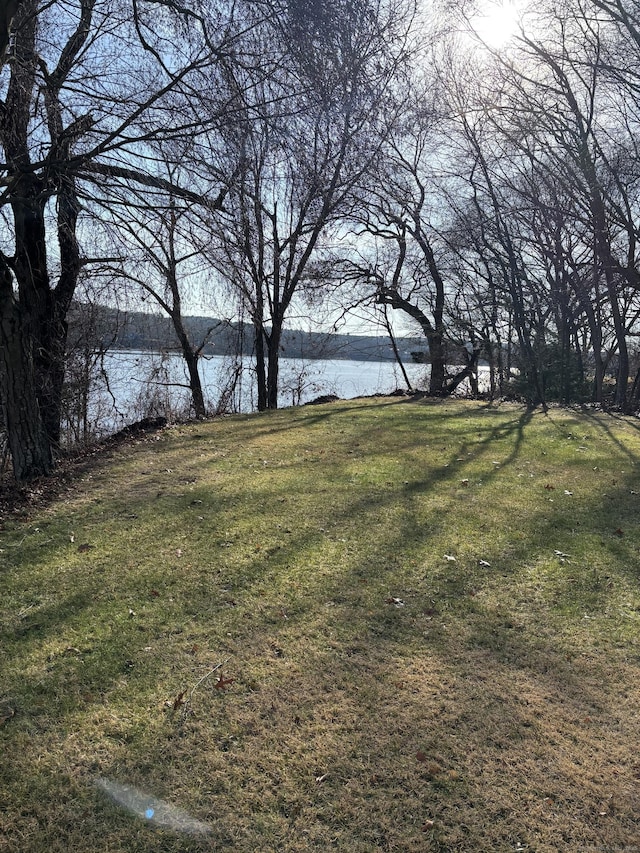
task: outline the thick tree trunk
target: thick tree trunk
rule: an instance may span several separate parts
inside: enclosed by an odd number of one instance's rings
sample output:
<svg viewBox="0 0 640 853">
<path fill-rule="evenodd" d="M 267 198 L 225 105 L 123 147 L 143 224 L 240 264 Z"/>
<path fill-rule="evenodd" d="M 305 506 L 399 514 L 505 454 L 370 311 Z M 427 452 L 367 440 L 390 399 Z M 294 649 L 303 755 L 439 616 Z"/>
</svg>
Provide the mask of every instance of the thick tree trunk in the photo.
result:
<svg viewBox="0 0 640 853">
<path fill-rule="evenodd" d="M 280 347 L 282 332 L 282 326 L 274 321 L 269 338 L 268 347 L 267 372 L 267 407 L 270 409 L 278 409 L 279 364 Z"/>
<path fill-rule="evenodd" d="M 441 319 L 439 324 L 432 324 L 429 319 L 420 308 L 405 298 L 394 288 L 380 287 L 375 298 L 377 303 L 402 311 L 419 323 L 427 339 L 431 369 L 429 388 L 429 394 L 433 396 L 442 396 L 446 394 L 445 388 L 446 376 L 446 348 Z"/>
<path fill-rule="evenodd" d="M 32 96 L 35 91 L 38 60 L 35 49 L 37 24 L 37 0 L 12 4 L 19 17 L 15 27 L 14 59 L 9 76 L 0 131 L 11 191 L 9 195 L 14 224 L 15 251 L 10 268 L 6 258 L 0 255 L 0 380 L 4 425 L 13 458 L 14 472 L 17 479 L 22 480 L 49 473 L 53 466 L 52 440 L 57 441 L 60 432 L 50 429 L 52 419 L 45 416 L 52 378 L 42 369 L 50 357 L 50 343 L 46 334 L 46 322 L 51 320 L 52 297 L 47 267 L 44 211 L 48 196 L 48 185 L 30 165 L 29 129 L 32 118 Z"/>
<path fill-rule="evenodd" d="M 627 411 L 628 388 L 630 371 L 628 350 L 626 336 L 626 327 L 617 303 L 617 297 L 612 296 L 612 303 L 614 298 L 616 299 L 616 307 L 613 312 L 614 324 L 618 346 L 618 367 L 616 375 L 616 383 L 614 403 L 624 411 Z"/>
<path fill-rule="evenodd" d="M 201 379 L 199 369 L 199 352 L 192 346 L 183 322 L 179 302 L 178 309 L 171 313 L 171 319 L 181 347 L 182 355 L 186 363 L 189 380 L 189 385 L 195 417 L 200 420 L 206 418 L 206 409 Z"/>
<path fill-rule="evenodd" d="M 254 329 L 255 335 L 254 342 L 256 365 L 257 391 L 257 407 L 258 411 L 264 411 L 268 408 L 267 377 L 265 363 L 264 331 L 262 326 L 254 323 Z"/>
<path fill-rule="evenodd" d="M 432 396 L 446 396 L 446 348 L 442 334 L 435 331 L 427 335 L 431 368 L 429 386 L 429 394 Z"/>
<path fill-rule="evenodd" d="M 598 346 L 594 345 L 594 375 L 592 395 L 592 401 L 600 403 L 603 399 L 604 382 L 605 374 L 605 365 L 602 356 L 602 350 L 599 341 Z"/>
<path fill-rule="evenodd" d="M 0 394 L 2 406 L 3 423 L 12 457 L 15 480 L 23 481 L 51 473 L 54 466 L 51 444 L 42 420 L 37 396 L 31 347 L 31 337 L 23 325 L 20 309 L 13 297 L 11 276 L 7 268 L 0 274 Z"/>
<path fill-rule="evenodd" d="M 505 241 L 509 257 L 508 285 L 513 309 L 513 320 L 520 350 L 521 366 L 527 402 L 529 406 L 541 405 L 546 409 L 546 401 L 540 368 L 532 339 L 531 323 L 528 321 L 523 290 L 523 283 L 516 255 L 511 244 L 510 237 Z"/>
<path fill-rule="evenodd" d="M 186 362 L 195 417 L 203 420 L 206 416 L 206 409 L 203 390 L 198 365 L 199 360 L 197 354 L 188 346 L 185 350 L 183 347 L 183 356 Z"/>
<path fill-rule="evenodd" d="M 19 304 L 16 308 L 25 320 L 20 334 L 30 338 L 36 396 L 42 422 L 52 448 L 57 448 L 60 440 L 61 403 L 64 378 L 67 329 L 65 317 L 70 298 L 58 298 L 58 294 L 51 289 L 46 256 L 46 238 L 44 214 L 44 204 L 38 182 L 25 178 L 22 182 L 23 190 L 20 198 L 12 203 L 15 227 L 16 247 L 14 270 L 19 290 Z"/>
<path fill-rule="evenodd" d="M 39 405 L 44 426 L 50 442 L 54 449 L 59 447 L 61 435 L 62 400 L 66 358 L 67 324 L 63 318 L 57 316 L 56 306 L 52 306 L 52 316 L 43 320 L 36 341 L 36 353 L 34 357 Z"/>
<path fill-rule="evenodd" d="M 433 317 L 433 324 L 429 323 L 426 317 L 420 322 L 428 339 L 431 367 L 429 393 L 433 396 L 446 396 L 446 370 L 447 350 L 445 340 L 445 332 L 444 315 L 446 286 L 430 241 L 422 228 L 422 223 L 417 210 L 414 214 L 414 227 L 412 232 L 425 257 L 434 286 L 432 313 Z"/>
</svg>

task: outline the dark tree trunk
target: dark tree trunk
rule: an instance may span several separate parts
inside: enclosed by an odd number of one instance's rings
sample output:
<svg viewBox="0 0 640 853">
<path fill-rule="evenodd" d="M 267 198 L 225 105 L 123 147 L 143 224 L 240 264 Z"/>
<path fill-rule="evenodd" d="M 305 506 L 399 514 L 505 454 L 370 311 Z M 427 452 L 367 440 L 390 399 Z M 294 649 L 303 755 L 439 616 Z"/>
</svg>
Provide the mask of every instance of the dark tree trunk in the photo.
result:
<svg viewBox="0 0 640 853">
<path fill-rule="evenodd" d="M 183 356 L 186 362 L 195 417 L 203 420 L 206 416 L 206 408 L 198 364 L 199 360 L 198 355 L 189 347 L 183 350 Z"/>
<path fill-rule="evenodd" d="M 429 392 L 431 396 L 446 396 L 446 367 L 447 353 L 445 339 L 444 310 L 445 304 L 445 283 L 440 271 L 436 257 L 430 241 L 424 232 L 420 218 L 417 211 L 414 215 L 414 226 L 412 232 L 425 257 L 434 286 L 433 305 L 432 309 L 433 323 L 430 323 L 424 315 L 421 324 L 428 340 L 430 354 L 431 370 Z"/>
<path fill-rule="evenodd" d="M 21 310 L 14 300 L 11 274 L 6 266 L 0 272 L 0 386 L 3 421 L 12 457 L 14 475 L 19 482 L 50 473 L 54 466 L 51 444 L 42 420 L 37 396 L 31 345 L 31 337 L 23 326 Z"/>
<path fill-rule="evenodd" d="M 18 10 L 20 4 L 20 0 L 4 0 L 0 14 L 0 67 L 4 64 L 6 51 L 10 41 L 13 20 Z"/>
<path fill-rule="evenodd" d="M 278 409 L 279 362 L 281 337 L 282 335 L 282 325 L 278 322 L 274 322 L 269 336 L 268 347 L 267 370 L 267 407 L 270 409 Z"/>
<path fill-rule="evenodd" d="M 254 322 L 254 328 L 255 336 L 254 341 L 256 365 L 257 389 L 257 407 L 258 411 L 265 411 L 268 407 L 267 381 L 267 377 L 265 365 L 265 348 L 264 331 L 262 327 Z"/>
<path fill-rule="evenodd" d="M 612 286 L 610 289 L 610 298 L 616 336 L 618 347 L 618 367 L 616 375 L 616 383 L 614 403 L 624 411 L 627 411 L 627 403 L 629 376 L 630 372 L 628 350 L 626 336 L 626 326 L 619 307 L 617 294 Z"/>
<path fill-rule="evenodd" d="M 79 207 L 74 177 L 63 165 L 69 162 L 74 133 L 64 135 L 60 89 L 88 34 L 93 2 L 82 3 L 82 23 L 63 48 L 57 68 L 44 72 L 44 87 L 37 79 L 37 68 L 44 68 L 36 50 L 38 0 L 10 1 L 7 15 L 18 14 L 11 67 L 0 123 L 0 132 L 11 189 L 9 195 L 14 228 L 15 252 L 13 258 L 2 258 L 2 306 L 0 310 L 3 354 L 1 376 L 5 427 L 14 458 L 14 468 L 17 479 L 49 473 L 53 464 L 54 451 L 59 445 L 67 334 L 66 316 L 75 290 L 81 265 L 76 230 Z M 47 168 L 38 172 L 29 159 L 32 147 L 31 129 L 36 99 L 44 99 L 50 143 Z M 57 199 L 57 232 L 61 273 L 54 288 L 47 267 L 46 205 L 54 195 Z"/>
<path fill-rule="evenodd" d="M 206 409 L 199 369 L 199 351 L 194 348 L 190 341 L 182 319 L 181 309 L 178 302 L 178 309 L 170 314 L 173 325 L 180 344 L 182 355 L 186 363 L 193 408 L 196 419 L 204 419 L 206 415 Z"/>
<path fill-rule="evenodd" d="M 465 350 L 465 355 L 466 363 L 462 370 L 458 371 L 446 384 L 445 389 L 445 395 L 449 396 L 467 379 L 469 379 L 471 390 L 473 394 L 477 395 L 479 391 L 478 384 L 477 370 L 479 355 L 479 351 L 475 349 L 470 353 Z"/>
<path fill-rule="evenodd" d="M 513 320 L 520 350 L 522 373 L 525 379 L 525 390 L 528 406 L 542 405 L 546 409 L 546 399 L 538 360 L 531 337 L 532 332 L 531 325 L 527 318 L 523 288 L 523 277 L 520 271 L 517 257 L 512 245 L 510 237 L 505 231 L 505 239 L 504 243 L 509 257 L 508 278 L 507 282 L 513 309 Z"/>
<path fill-rule="evenodd" d="M 41 407 L 47 432 L 54 447 L 59 446 L 62 414 L 61 408 L 65 376 L 68 327 L 66 318 L 76 289 L 81 267 L 80 251 L 77 238 L 77 223 L 80 207 L 77 196 L 75 181 L 71 175 L 61 176 L 58 197 L 58 218 L 57 229 L 61 271 L 55 289 L 49 294 L 47 313 L 42 323 L 39 338 L 39 351 L 42 355 L 38 368 L 41 373 Z"/>
<path fill-rule="evenodd" d="M 37 352 L 34 361 L 36 370 L 38 399 L 42 417 L 46 432 L 53 449 L 57 449 L 60 445 L 61 431 L 62 397 L 65 371 L 67 328 L 66 320 L 57 313 L 56 307 L 52 305 L 52 317 L 44 319 L 36 338 Z"/>
<path fill-rule="evenodd" d="M 49 357 L 50 343 L 45 333 L 47 319 L 51 319 L 52 297 L 47 267 L 44 211 L 48 189 L 31 166 L 29 155 L 29 125 L 32 118 L 32 96 L 35 90 L 38 61 L 35 51 L 37 0 L 28 0 L 23 4 L 13 3 L 12 13 L 18 12 L 11 68 L 0 123 L 0 132 L 11 188 L 9 195 L 14 224 L 15 253 L 12 259 L 0 255 L 0 386 L 4 426 L 11 451 L 16 479 L 23 480 L 50 473 L 54 464 L 52 446 L 59 436 L 52 424 L 47 408 L 49 379 L 41 369 Z"/>
<path fill-rule="evenodd" d="M 447 396 L 446 383 L 446 347 L 442 335 L 435 331 L 427 335 L 429 348 L 431 368 L 429 387 L 429 394 L 433 396 Z"/>
<path fill-rule="evenodd" d="M 2 327 L 2 383 L 4 422 L 12 454 L 15 478 L 21 480 L 50 473 L 54 464 L 54 449 L 58 446 L 60 437 L 60 412 L 66 340 L 66 322 L 58 312 L 47 269 L 44 215 L 44 203 L 39 182 L 27 176 L 20 181 L 19 197 L 12 202 L 16 249 L 12 264 L 19 296 L 13 294 L 13 278 L 6 260 L 2 272 L 2 305 L 0 312 Z"/>
<path fill-rule="evenodd" d="M 25 178 L 20 199 L 12 204 L 16 238 L 16 251 L 13 267 L 19 290 L 19 310 L 24 319 L 21 331 L 22 335 L 32 337 L 29 344 L 32 353 L 36 395 L 43 425 L 52 448 L 58 447 L 60 439 L 61 402 L 64 373 L 67 326 L 65 318 L 70 298 L 57 298 L 56 292 L 51 289 L 46 258 L 46 242 L 44 212 L 44 203 L 40 195 L 40 185 Z"/>
<path fill-rule="evenodd" d="M 419 323 L 427 339 L 431 366 L 429 394 L 433 396 L 441 396 L 446 395 L 446 346 L 441 328 L 433 324 L 420 308 L 412 303 L 393 288 L 379 287 L 376 297 L 376 303 L 390 306 L 395 309 L 402 311 Z"/>
</svg>

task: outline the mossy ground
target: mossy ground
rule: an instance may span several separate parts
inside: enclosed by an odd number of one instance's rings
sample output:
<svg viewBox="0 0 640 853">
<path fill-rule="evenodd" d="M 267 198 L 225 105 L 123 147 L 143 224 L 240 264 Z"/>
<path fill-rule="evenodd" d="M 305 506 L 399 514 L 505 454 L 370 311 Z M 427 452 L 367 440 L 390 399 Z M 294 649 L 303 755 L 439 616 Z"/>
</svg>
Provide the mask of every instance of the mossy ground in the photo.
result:
<svg viewBox="0 0 640 853">
<path fill-rule="evenodd" d="M 560 410 L 534 414 L 511 405 L 379 399 L 301 408 L 173 428 L 97 457 L 50 505 L 4 518 L 0 540 L 0 850 L 40 853 L 263 851 L 571 851 L 640 849 L 640 587 L 640 432 L 636 420 Z M 208 835 L 189 835 L 142 820 L 105 796 L 96 778 L 134 786 L 182 809 L 212 827 Z"/>
</svg>

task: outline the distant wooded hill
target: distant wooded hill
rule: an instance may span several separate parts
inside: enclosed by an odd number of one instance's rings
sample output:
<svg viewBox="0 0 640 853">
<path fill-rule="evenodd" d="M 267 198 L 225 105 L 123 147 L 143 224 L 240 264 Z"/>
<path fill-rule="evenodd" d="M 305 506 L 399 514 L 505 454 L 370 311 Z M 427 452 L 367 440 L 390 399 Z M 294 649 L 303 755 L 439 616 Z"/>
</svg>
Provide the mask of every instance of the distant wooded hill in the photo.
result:
<svg viewBox="0 0 640 853">
<path fill-rule="evenodd" d="M 179 350 L 177 338 L 170 319 L 160 315 L 134 311 L 121 311 L 108 307 L 76 303 L 71 313 L 69 338 L 71 345 L 88 345 L 96 348 L 166 351 Z M 285 330 L 282 337 L 281 353 L 282 357 L 313 359 L 346 359 L 368 361 L 391 361 L 395 358 L 390 340 L 386 335 L 368 336 L 314 332 L 298 330 Z M 190 340 L 197 347 L 205 340 L 204 355 L 250 355 L 253 348 L 253 330 L 251 324 L 197 316 L 183 318 Z M 412 353 L 426 351 L 426 342 L 419 338 L 399 338 L 396 342 L 402 358 L 408 362 L 412 360 Z"/>
</svg>

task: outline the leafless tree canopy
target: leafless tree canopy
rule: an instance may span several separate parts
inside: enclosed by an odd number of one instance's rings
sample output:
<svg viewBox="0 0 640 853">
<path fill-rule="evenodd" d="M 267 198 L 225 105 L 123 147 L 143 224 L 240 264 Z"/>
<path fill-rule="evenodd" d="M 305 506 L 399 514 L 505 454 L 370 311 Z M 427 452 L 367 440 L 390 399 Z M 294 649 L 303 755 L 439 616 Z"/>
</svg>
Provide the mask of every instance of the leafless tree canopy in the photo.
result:
<svg viewBox="0 0 640 853">
<path fill-rule="evenodd" d="M 516 393 L 531 403 L 591 401 L 629 409 L 640 404 L 638 373 L 640 13 L 632 0 L 520 3 L 520 18 L 502 40 L 485 44 L 474 30 L 478 4 L 376 0 L 241 0 L 235 4 L 136 0 L 9 0 L 0 23 L 0 387 L 4 427 L 18 479 L 47 474 L 56 463 L 68 351 L 68 313 L 90 282 L 109 282 L 109 300 L 150 298 L 170 318 L 188 369 L 195 415 L 208 413 L 197 370 L 204 340 L 190 340 L 183 321 L 191 301 L 222 302 L 228 315 L 251 322 L 260 409 L 277 406 L 282 332 L 295 313 L 326 298 L 346 311 L 365 305 L 381 311 L 390 330 L 392 314 L 423 333 L 431 367 L 429 393 L 449 395 L 466 379 L 476 391 L 478 363 L 488 364 L 492 394 Z"/>
</svg>

